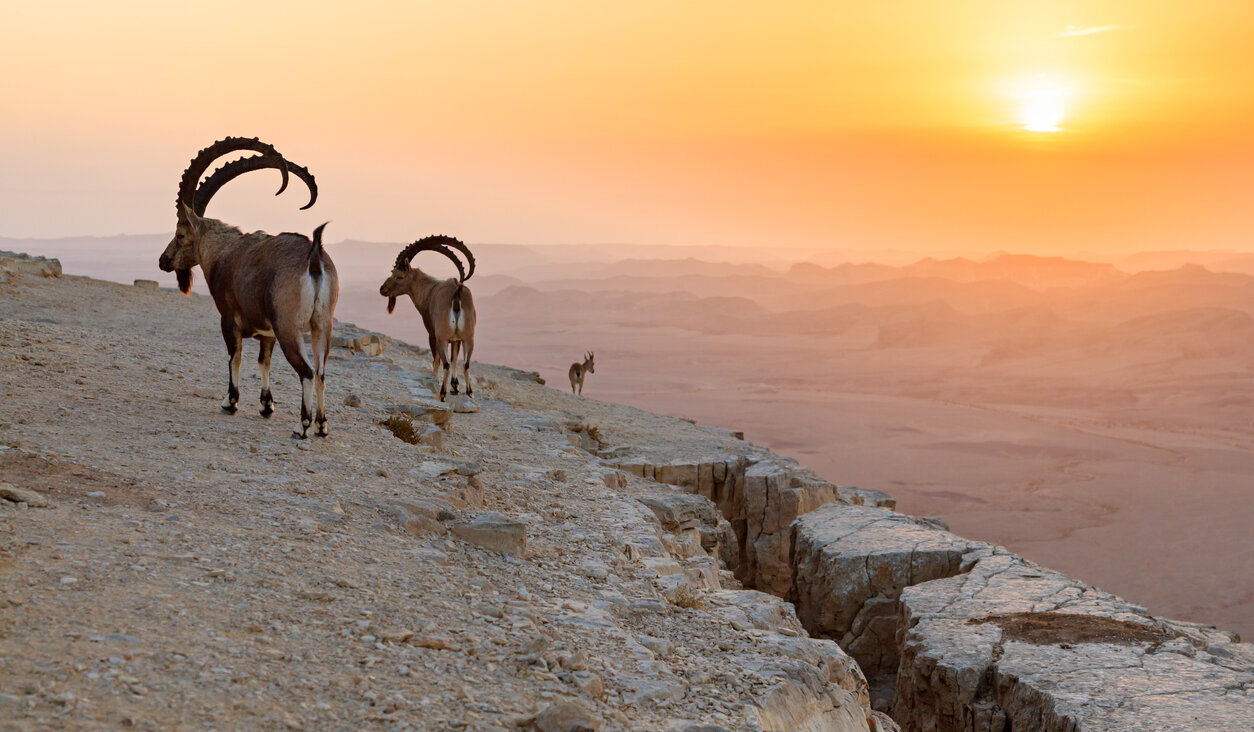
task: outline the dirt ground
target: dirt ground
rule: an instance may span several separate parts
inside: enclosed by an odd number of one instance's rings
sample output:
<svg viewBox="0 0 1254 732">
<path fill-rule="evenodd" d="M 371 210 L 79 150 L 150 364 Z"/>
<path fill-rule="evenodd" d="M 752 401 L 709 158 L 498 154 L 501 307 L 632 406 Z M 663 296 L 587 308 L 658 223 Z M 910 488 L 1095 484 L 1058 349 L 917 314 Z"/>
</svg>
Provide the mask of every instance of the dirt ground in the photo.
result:
<svg viewBox="0 0 1254 732">
<path fill-rule="evenodd" d="M 454 415 L 441 431 L 440 445 L 407 445 L 378 424 L 393 404 L 411 401 L 427 365 L 425 356 L 395 345 L 378 358 L 335 349 L 329 367 L 330 438 L 295 441 L 299 390 L 293 373 L 276 358 L 273 380 L 278 412 L 268 421 L 258 414 L 254 344 L 247 344 L 239 414 L 220 413 L 227 363 L 209 299 L 67 276 L 59 280 L 20 278 L 0 288 L 0 480 L 47 495 L 51 509 L 0 500 L 0 729 L 511 729 L 559 702 L 569 702 L 608 729 L 686 729 L 692 724 L 744 727 L 760 697 L 779 680 L 760 660 L 787 636 L 733 626 L 698 598 L 676 604 L 660 594 L 647 567 L 624 553 L 625 533 L 650 527 L 633 498 L 659 486 L 625 477 L 569 441 L 562 420 L 591 421 L 616 445 L 660 440 L 675 450 L 733 446 L 735 439 L 695 425 L 548 389 L 509 369 L 482 366 L 475 377 L 479 412 Z M 492 552 L 449 533 L 449 526 L 492 510 L 526 527 L 525 556 Z M 362 406 L 343 406 L 350 391 Z"/>
</svg>

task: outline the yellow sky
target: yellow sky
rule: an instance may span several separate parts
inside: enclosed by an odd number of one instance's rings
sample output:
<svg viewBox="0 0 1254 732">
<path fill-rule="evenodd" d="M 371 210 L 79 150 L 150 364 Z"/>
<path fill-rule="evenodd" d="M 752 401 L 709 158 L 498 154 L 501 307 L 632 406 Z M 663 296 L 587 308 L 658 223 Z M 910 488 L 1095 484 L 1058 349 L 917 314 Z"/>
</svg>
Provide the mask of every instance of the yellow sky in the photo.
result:
<svg viewBox="0 0 1254 732">
<path fill-rule="evenodd" d="M 332 218 L 334 237 L 400 240 L 443 231 L 474 241 L 537 243 L 609 242 L 796 245 L 856 249 L 1075 251 L 1125 251 L 1161 247 L 1242 247 L 1254 221 L 1248 205 L 1254 168 L 1254 4 L 1244 0 L 1113 0 L 1109 1 L 917 0 L 776 3 L 679 2 L 263 3 L 82 2 L 5 0 L 0 18 L 0 236 L 48 236 L 169 230 L 178 175 L 194 150 L 226 134 L 259 135 L 318 174 L 324 197 L 312 211 L 297 213 L 296 196 L 272 199 L 273 179 L 261 173 L 224 191 L 209 212 L 249 227 L 304 230 Z"/>
</svg>

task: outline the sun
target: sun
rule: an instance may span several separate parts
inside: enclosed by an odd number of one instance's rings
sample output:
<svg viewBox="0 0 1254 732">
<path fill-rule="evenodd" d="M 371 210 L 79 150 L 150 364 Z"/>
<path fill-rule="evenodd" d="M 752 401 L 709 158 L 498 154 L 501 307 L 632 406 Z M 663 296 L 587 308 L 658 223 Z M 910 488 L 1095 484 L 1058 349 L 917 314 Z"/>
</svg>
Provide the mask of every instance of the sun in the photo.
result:
<svg viewBox="0 0 1254 732">
<path fill-rule="evenodd" d="M 1019 124 L 1024 130 L 1039 133 L 1056 133 L 1062 131 L 1064 119 L 1068 110 L 1067 105 L 1070 94 L 1070 90 L 1056 79 L 1044 74 L 1039 74 L 1020 83 L 1014 95 L 1019 103 Z"/>
<path fill-rule="evenodd" d="M 1046 90 L 1036 92 L 1025 98 L 1022 109 L 1021 120 L 1023 128 L 1029 131 L 1051 133 L 1060 131 L 1064 112 L 1064 107 L 1061 95 L 1057 90 Z"/>
</svg>

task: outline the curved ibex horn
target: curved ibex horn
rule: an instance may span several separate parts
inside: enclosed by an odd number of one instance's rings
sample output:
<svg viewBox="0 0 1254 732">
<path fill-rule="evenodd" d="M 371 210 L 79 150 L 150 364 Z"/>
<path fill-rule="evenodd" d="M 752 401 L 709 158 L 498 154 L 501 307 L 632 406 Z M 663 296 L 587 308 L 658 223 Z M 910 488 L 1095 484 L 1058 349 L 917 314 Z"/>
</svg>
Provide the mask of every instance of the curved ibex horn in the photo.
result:
<svg viewBox="0 0 1254 732">
<path fill-rule="evenodd" d="M 217 158 L 235 151 L 248 150 L 282 158 L 274 147 L 255 138 L 227 137 L 203 149 L 191 160 L 180 181 L 177 203 L 185 203 L 190 206 L 193 204 L 197 187 L 201 177 Z M 282 169 L 283 182 L 279 192 L 285 189 L 288 181 L 287 169 L 285 165 Z"/>
<path fill-rule="evenodd" d="M 467 262 L 467 270 L 465 276 L 460 280 L 464 282 L 473 276 L 475 269 L 475 260 L 473 255 L 467 246 L 459 240 L 447 236 L 445 243 L 448 246 L 461 252 L 465 255 Z"/>
<path fill-rule="evenodd" d="M 317 199 L 317 186 L 313 176 L 307 168 L 292 163 L 276 153 L 249 157 L 227 163 L 210 175 L 195 191 L 193 209 L 197 214 L 203 216 L 209 202 L 221 187 L 238 176 L 251 171 L 272 168 L 281 170 L 284 175 L 284 182 L 275 195 L 281 194 L 286 188 L 288 171 L 292 172 L 306 184 L 310 192 L 309 202 L 300 209 L 304 210 L 310 208 Z"/>
<path fill-rule="evenodd" d="M 395 269 L 402 269 L 408 266 L 416 254 L 422 251 L 435 251 L 443 254 L 454 263 L 459 273 L 459 279 L 463 282 L 467 279 L 466 272 L 460 259 L 448 247 L 453 246 L 460 250 L 465 246 L 458 239 L 443 235 L 432 235 L 416 241 L 406 247 L 398 254 L 395 264 Z"/>
</svg>

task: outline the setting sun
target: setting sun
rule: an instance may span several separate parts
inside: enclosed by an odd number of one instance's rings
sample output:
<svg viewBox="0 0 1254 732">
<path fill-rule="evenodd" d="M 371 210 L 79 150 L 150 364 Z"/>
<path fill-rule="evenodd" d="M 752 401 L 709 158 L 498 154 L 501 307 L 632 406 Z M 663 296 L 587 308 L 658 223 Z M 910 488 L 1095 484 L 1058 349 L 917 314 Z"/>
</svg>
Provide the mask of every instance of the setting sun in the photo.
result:
<svg viewBox="0 0 1254 732">
<path fill-rule="evenodd" d="M 1054 133 L 1062 130 L 1061 124 L 1067 111 L 1067 103 L 1068 90 L 1046 75 L 1039 75 L 1028 82 L 1017 95 L 1020 105 L 1019 122 L 1023 129 L 1031 132 Z"/>
</svg>

